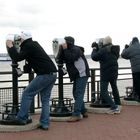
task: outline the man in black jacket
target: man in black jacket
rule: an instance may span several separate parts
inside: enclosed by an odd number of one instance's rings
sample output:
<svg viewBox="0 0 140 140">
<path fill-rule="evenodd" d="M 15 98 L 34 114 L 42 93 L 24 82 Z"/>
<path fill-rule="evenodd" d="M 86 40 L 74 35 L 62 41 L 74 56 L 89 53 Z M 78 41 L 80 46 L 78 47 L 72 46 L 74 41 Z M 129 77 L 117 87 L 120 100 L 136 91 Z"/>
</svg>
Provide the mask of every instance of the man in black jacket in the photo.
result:
<svg viewBox="0 0 140 140">
<path fill-rule="evenodd" d="M 40 93 L 41 97 L 42 106 L 42 110 L 40 118 L 40 126 L 39 126 L 41 129 L 48 130 L 50 121 L 49 118 L 49 101 L 51 93 L 51 91 L 56 80 L 56 74 L 57 70 L 55 65 L 51 59 L 49 57 L 44 50 L 37 41 L 33 41 L 32 38 L 31 33 L 26 31 L 21 33 L 21 39 L 20 52 L 18 53 L 16 49 L 11 40 L 7 40 L 6 43 L 7 49 L 8 47 L 8 52 L 11 58 L 16 62 L 24 60 L 26 60 L 31 68 L 32 68 L 37 75 L 29 84 L 25 89 L 22 95 L 22 97 L 20 109 L 15 120 L 15 123 L 22 125 L 23 124 L 24 125 L 28 123 L 28 113 L 31 103 L 33 99 L 36 94 Z"/>
<path fill-rule="evenodd" d="M 74 110 L 72 116 L 68 121 L 71 122 L 75 122 L 80 120 L 81 119 L 81 115 L 83 115 L 83 117 L 88 117 L 86 107 L 85 109 L 84 101 L 83 101 L 86 85 L 89 75 L 89 67 L 86 59 L 84 55 L 84 48 L 74 45 L 74 38 L 70 36 L 66 36 L 68 37 L 65 37 L 66 42 L 67 43 L 62 45 L 63 51 L 63 59 L 66 64 L 67 70 L 71 81 L 73 81 L 73 96 L 75 100 L 74 106 Z"/>
<path fill-rule="evenodd" d="M 118 61 L 120 48 L 118 45 L 112 45 L 112 39 L 108 36 L 104 38 L 102 43 L 104 44 L 100 47 L 98 47 L 98 44 L 94 43 L 92 45 L 93 50 L 91 56 L 92 60 L 101 62 L 100 63 L 100 81 L 101 93 L 100 93 L 102 98 L 105 102 L 111 106 L 110 110 L 106 113 L 112 114 L 116 114 L 120 113 L 119 107 L 117 106 L 121 104 L 119 96 L 119 92 L 117 86 L 118 68 L 118 64 L 117 59 Z M 112 93 L 114 98 L 114 102 L 112 99 L 109 95 L 108 92 L 108 88 L 109 82 L 112 88 Z"/>
</svg>

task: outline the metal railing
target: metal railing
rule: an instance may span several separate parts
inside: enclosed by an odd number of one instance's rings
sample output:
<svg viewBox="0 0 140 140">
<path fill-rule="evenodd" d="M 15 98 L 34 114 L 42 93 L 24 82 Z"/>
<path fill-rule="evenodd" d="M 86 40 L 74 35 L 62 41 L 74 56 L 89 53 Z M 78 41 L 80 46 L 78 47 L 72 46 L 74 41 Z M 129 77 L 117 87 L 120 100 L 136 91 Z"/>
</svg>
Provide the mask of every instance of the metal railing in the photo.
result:
<svg viewBox="0 0 140 140">
<path fill-rule="evenodd" d="M 12 84 L 12 72 L 6 71 L 8 72 L 0 72 L 0 114 L 5 111 L 5 104 L 11 104 L 12 102 L 12 92 L 13 88 L 11 82 Z M 84 99 L 85 102 L 91 102 L 92 99 L 91 94 L 93 91 L 98 92 L 100 91 L 100 69 L 98 68 L 94 68 L 96 69 L 90 69 L 91 75 L 87 83 Z M 127 86 L 132 86 L 132 77 L 131 68 L 129 67 L 121 67 L 123 68 L 119 68 L 118 84 L 118 88 L 120 92 L 121 97 L 125 96 L 125 91 Z M 27 75 L 29 74 L 23 74 L 23 76 L 19 77 L 18 80 L 18 96 L 19 104 L 21 99 L 22 93 L 24 89 L 28 84 L 28 82 L 32 80 L 31 78 L 32 76 Z M 64 91 L 64 97 L 67 98 L 73 98 L 72 93 L 72 83 L 68 82 L 70 81 L 68 75 L 64 76 L 64 81 L 63 85 Z M 37 111 L 35 110 L 41 108 L 40 96 L 39 94 L 35 96 L 33 105 L 31 109 L 32 112 Z M 54 98 L 58 97 L 58 80 L 57 80 L 52 90 L 51 99 Z M 74 102 L 73 100 L 72 102 Z"/>
</svg>

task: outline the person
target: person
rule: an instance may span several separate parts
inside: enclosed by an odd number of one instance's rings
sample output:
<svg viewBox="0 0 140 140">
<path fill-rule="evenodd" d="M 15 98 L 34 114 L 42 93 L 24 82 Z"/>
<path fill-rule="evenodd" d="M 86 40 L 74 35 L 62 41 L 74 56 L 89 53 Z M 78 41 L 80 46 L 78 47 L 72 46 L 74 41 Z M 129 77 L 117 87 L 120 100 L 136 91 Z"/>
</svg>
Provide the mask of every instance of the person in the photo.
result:
<svg viewBox="0 0 140 140">
<path fill-rule="evenodd" d="M 68 121 L 69 122 L 75 122 L 81 120 L 81 115 L 83 115 L 83 118 L 87 118 L 88 116 L 87 111 L 85 107 L 84 100 L 83 101 L 86 85 L 88 78 L 90 75 L 89 71 L 89 67 L 86 59 L 84 53 L 84 48 L 79 46 L 77 46 L 74 44 L 75 42 L 74 38 L 70 36 L 66 36 L 64 39 L 66 40 L 66 43 L 62 44 L 63 54 L 63 60 L 66 64 L 66 66 L 70 79 L 71 82 L 73 82 L 73 96 L 75 101 L 74 106 L 74 110 L 72 114 L 72 115 Z"/>
<path fill-rule="evenodd" d="M 139 102 L 140 102 L 140 90 L 139 86 L 140 80 L 140 45 L 139 41 L 137 37 L 133 37 L 132 40 L 129 45 L 125 45 L 125 47 L 122 52 L 121 54 L 122 58 L 129 60 L 130 60 L 131 67 L 132 71 L 133 83 L 133 88 L 136 95 L 135 96 L 135 100 Z"/>
<path fill-rule="evenodd" d="M 11 58 L 17 62 L 24 60 L 26 60 L 31 68 L 33 69 L 36 74 L 36 76 L 29 84 L 25 89 L 23 92 L 22 97 L 20 109 L 14 121 L 15 121 L 15 124 L 20 125 L 24 125 L 28 123 L 29 123 L 29 121 L 28 116 L 29 118 L 28 112 L 30 108 L 31 103 L 33 99 L 36 94 L 40 93 L 42 105 L 42 109 L 39 122 L 40 122 L 39 127 L 40 128 L 44 130 L 48 130 L 50 122 L 49 117 L 49 101 L 51 93 L 52 88 L 55 83 L 57 74 L 57 70 L 55 65 L 53 62 L 44 50 L 37 41 L 34 41 L 33 42 L 31 33 L 28 31 L 25 31 L 21 32 L 21 39 L 20 52 L 18 53 L 13 45 L 13 43 L 11 40 L 7 40 L 6 43 L 7 49 L 8 47 L 8 52 Z"/>
<path fill-rule="evenodd" d="M 92 50 L 91 56 L 92 60 L 101 62 L 100 63 L 100 92 L 102 100 L 107 103 L 110 107 L 109 111 L 106 112 L 109 114 L 116 114 L 120 113 L 120 110 L 118 105 L 121 105 L 118 88 L 117 87 L 118 68 L 118 63 L 117 61 L 119 57 L 120 48 L 118 45 L 114 45 L 113 46 L 111 37 L 108 36 L 102 39 L 102 44 L 100 41 L 100 45 L 99 47 L 98 43 L 94 42 L 92 44 L 93 52 Z M 108 92 L 108 88 L 110 82 L 110 84 L 112 89 L 112 93 L 114 98 L 114 101 L 111 97 Z"/>
</svg>

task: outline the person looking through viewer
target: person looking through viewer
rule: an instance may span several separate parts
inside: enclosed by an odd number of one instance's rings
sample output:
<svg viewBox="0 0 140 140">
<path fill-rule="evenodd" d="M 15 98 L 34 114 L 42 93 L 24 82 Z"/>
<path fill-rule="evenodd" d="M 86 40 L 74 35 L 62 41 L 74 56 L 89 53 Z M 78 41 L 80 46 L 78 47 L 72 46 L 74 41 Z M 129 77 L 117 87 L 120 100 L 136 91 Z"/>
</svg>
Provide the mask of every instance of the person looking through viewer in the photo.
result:
<svg viewBox="0 0 140 140">
<path fill-rule="evenodd" d="M 24 125 L 28 123 L 29 122 L 28 115 L 29 117 L 28 112 L 30 108 L 31 103 L 35 95 L 39 93 L 41 97 L 42 109 L 40 118 L 39 123 L 40 123 L 39 128 L 43 129 L 44 130 L 48 130 L 50 122 L 49 117 L 49 101 L 51 93 L 52 88 L 55 83 L 57 74 L 56 75 L 57 70 L 55 65 L 53 62 L 44 50 L 37 41 L 34 41 L 33 42 L 31 33 L 27 31 L 23 31 L 22 33 L 21 31 L 21 39 L 20 52 L 17 52 L 15 46 L 14 48 L 13 43 L 11 40 L 7 40 L 6 43 L 7 48 L 8 46 L 8 52 L 10 56 L 14 61 L 18 62 L 24 60 L 26 60 L 31 68 L 33 69 L 37 76 L 33 79 L 25 89 L 23 92 L 22 97 L 20 109 L 14 121 L 15 121 L 15 124 L 20 125 Z"/>
<path fill-rule="evenodd" d="M 74 106 L 74 110 L 71 117 L 68 121 L 69 122 L 75 122 L 81 120 L 81 113 L 85 119 L 86 118 L 88 117 L 87 111 L 84 104 L 84 99 L 83 101 L 86 85 L 87 81 L 90 74 L 89 71 L 89 67 L 86 59 L 84 55 L 84 48 L 82 47 L 77 46 L 73 43 L 75 42 L 74 38 L 70 36 L 66 36 L 64 39 L 66 40 L 66 43 L 62 45 L 63 51 L 63 59 L 66 64 L 67 69 L 71 82 L 73 81 L 73 96 L 75 101 Z"/>
<path fill-rule="evenodd" d="M 92 60 L 97 61 L 99 61 L 100 65 L 100 91 L 101 97 L 107 104 L 111 106 L 110 110 L 106 113 L 111 114 L 116 114 L 120 113 L 120 109 L 119 109 L 118 105 L 121 105 L 118 88 L 117 87 L 118 68 L 118 64 L 117 59 L 118 61 L 120 48 L 118 45 L 113 45 L 112 43 L 112 39 L 108 36 L 102 39 L 102 45 L 99 46 L 96 42 L 93 42 L 92 46 L 93 50 L 91 54 L 91 56 Z M 108 92 L 108 86 L 110 82 L 110 84 L 112 89 L 112 93 L 114 98 L 114 102 L 113 100 L 110 96 Z"/>
<path fill-rule="evenodd" d="M 140 86 L 139 88 L 140 80 L 140 45 L 139 41 L 137 37 L 133 37 L 133 38 L 129 45 L 125 45 L 125 48 L 123 50 L 121 54 L 122 58 L 129 60 L 130 60 L 131 67 L 132 71 L 133 83 L 133 91 L 135 95 L 134 96 L 135 100 L 139 102 L 140 102 Z"/>
</svg>

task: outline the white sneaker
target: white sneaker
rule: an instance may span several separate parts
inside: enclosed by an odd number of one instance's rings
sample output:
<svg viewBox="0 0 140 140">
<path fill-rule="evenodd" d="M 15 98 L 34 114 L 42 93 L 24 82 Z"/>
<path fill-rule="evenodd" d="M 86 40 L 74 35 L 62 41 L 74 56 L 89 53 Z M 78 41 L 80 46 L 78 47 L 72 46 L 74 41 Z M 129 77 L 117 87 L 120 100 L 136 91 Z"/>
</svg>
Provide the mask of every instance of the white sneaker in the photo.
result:
<svg viewBox="0 0 140 140">
<path fill-rule="evenodd" d="M 108 112 L 107 110 L 107 114 L 120 114 L 120 109 L 118 108 L 114 109 L 110 109 Z"/>
</svg>

